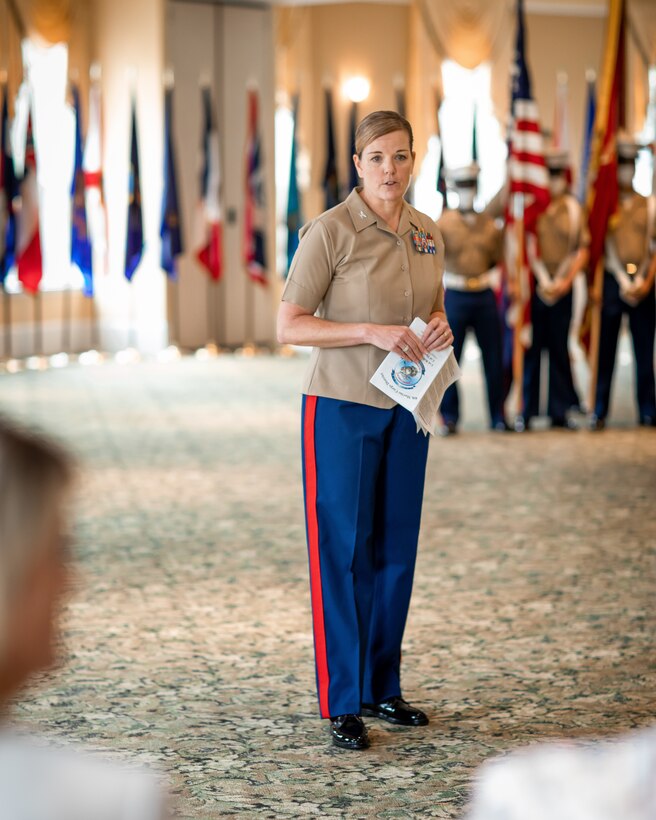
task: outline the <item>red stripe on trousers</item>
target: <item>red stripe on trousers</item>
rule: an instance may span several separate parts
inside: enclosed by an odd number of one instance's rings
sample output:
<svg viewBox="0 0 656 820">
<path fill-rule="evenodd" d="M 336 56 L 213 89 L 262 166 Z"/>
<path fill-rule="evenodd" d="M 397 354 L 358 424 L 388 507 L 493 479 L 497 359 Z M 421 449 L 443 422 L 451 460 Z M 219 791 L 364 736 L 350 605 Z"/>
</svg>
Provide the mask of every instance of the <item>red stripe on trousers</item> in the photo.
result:
<svg viewBox="0 0 656 820">
<path fill-rule="evenodd" d="M 306 516 L 307 524 L 311 595 L 320 710 L 322 718 L 330 717 L 328 699 L 329 679 L 327 656 L 319 547 L 319 534 L 316 503 L 317 499 L 317 483 L 315 437 L 316 396 L 307 396 L 305 407 L 304 432 Z"/>
</svg>

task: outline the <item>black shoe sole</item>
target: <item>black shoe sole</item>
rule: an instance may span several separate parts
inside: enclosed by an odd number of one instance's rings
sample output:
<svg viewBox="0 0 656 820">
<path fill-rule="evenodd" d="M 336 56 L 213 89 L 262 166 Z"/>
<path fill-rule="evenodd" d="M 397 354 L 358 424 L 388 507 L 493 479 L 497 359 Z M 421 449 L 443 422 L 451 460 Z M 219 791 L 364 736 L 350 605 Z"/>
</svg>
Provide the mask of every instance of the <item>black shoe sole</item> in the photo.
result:
<svg viewBox="0 0 656 820">
<path fill-rule="evenodd" d="M 407 721 L 389 716 L 383 713 L 382 713 L 362 707 L 361 712 L 362 716 L 373 717 L 385 721 L 391 724 L 409 727 L 421 727 L 429 724 L 428 718 L 418 721 Z"/>
<path fill-rule="evenodd" d="M 340 748 L 353 751 L 361 751 L 365 750 L 370 747 L 370 743 L 368 739 L 362 741 L 358 741 L 357 744 L 355 742 L 341 741 L 331 735 L 332 744 L 337 747 Z"/>
</svg>

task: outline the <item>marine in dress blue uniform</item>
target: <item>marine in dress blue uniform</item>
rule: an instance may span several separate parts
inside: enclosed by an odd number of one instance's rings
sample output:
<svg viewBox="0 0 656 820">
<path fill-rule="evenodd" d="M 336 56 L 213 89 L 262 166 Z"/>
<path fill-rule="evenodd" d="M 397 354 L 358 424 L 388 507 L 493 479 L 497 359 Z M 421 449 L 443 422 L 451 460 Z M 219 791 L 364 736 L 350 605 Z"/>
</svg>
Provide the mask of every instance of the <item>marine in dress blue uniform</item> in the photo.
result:
<svg viewBox="0 0 656 820">
<path fill-rule="evenodd" d="M 569 332 L 572 316 L 572 288 L 574 277 L 586 266 L 588 237 L 581 206 L 569 190 L 567 175 L 570 163 L 567 151 L 552 148 L 547 151 L 545 156 L 550 178 L 551 201 L 545 212 L 538 217 L 536 236 L 530 235 L 527 240 L 528 259 L 536 283 L 531 302 L 532 342 L 525 354 L 522 411 L 515 424 L 517 430 L 528 429 L 532 418 L 540 414 L 539 404 L 542 354 L 547 352 L 549 370 L 547 412 L 553 427 L 575 429 L 576 425 L 569 412 L 579 409 L 579 398 L 574 385 L 568 345 Z"/>
<path fill-rule="evenodd" d="M 604 275 L 597 379 L 594 412 L 591 419 L 591 429 L 603 429 L 608 416 L 618 340 L 623 316 L 627 316 L 634 349 L 636 395 L 639 424 L 652 427 L 656 425 L 656 394 L 654 368 L 654 343 L 656 332 L 656 306 L 654 285 L 656 237 L 656 202 L 653 197 L 643 197 L 634 190 L 632 184 L 639 144 L 625 137 L 619 137 L 617 145 L 618 155 L 619 204 L 616 214 L 611 218 L 605 244 Z"/>
<path fill-rule="evenodd" d="M 502 344 L 502 329 L 494 289 L 499 280 L 498 264 L 501 260 L 503 250 L 502 231 L 490 214 L 474 212 L 473 206 L 479 170 L 476 163 L 448 172 L 448 181 L 459 194 L 458 210 L 445 210 L 438 221 L 445 245 L 445 307 L 454 336 L 454 353 L 459 363 L 467 332 L 472 330 L 480 347 L 485 377 L 490 428 L 497 430 L 509 430 L 504 413 L 504 398 Z M 446 391 L 441 407 L 445 434 L 456 433 L 461 413 L 458 387 L 454 383 Z"/>
</svg>

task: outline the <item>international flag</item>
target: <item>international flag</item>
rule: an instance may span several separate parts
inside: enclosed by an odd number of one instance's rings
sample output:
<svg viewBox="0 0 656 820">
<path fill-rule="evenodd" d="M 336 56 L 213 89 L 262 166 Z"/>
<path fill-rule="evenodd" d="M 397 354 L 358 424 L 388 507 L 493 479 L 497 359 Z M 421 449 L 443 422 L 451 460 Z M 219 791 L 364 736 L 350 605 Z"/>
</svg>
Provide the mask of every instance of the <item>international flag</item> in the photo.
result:
<svg viewBox="0 0 656 820">
<path fill-rule="evenodd" d="M 530 310 L 533 278 L 530 274 L 526 252 L 526 233 L 535 232 L 537 218 L 546 208 L 550 202 L 548 173 L 546 165 L 537 104 L 532 95 L 530 74 L 526 58 L 526 38 L 523 0 L 518 0 L 516 39 L 512 76 L 508 171 L 510 196 L 506 214 L 508 253 L 507 268 L 514 272 L 512 290 L 506 270 L 501 301 L 502 305 L 510 305 L 505 314 L 504 360 L 506 385 L 510 384 L 510 373 L 520 391 L 523 375 L 523 350 L 530 346 L 532 334 Z"/>
<path fill-rule="evenodd" d="M 356 153 L 355 142 L 355 136 L 357 125 L 357 121 L 358 115 L 356 102 L 352 102 L 349 115 L 349 136 L 348 138 L 349 152 L 347 159 L 349 171 L 348 189 L 345 193 L 345 197 L 359 184 L 359 178 L 352 157 Z"/>
<path fill-rule="evenodd" d="M 297 131 L 299 99 L 297 95 L 293 102 L 292 115 L 293 119 L 292 130 L 292 139 L 290 165 L 289 188 L 287 210 L 287 228 L 288 232 L 287 253 L 287 271 L 288 271 L 299 243 L 299 231 L 302 225 L 301 205 L 297 174 Z"/>
<path fill-rule="evenodd" d="M 183 251 L 182 242 L 180 212 L 178 200 L 176 168 L 172 128 L 173 89 L 168 87 L 165 91 L 164 106 L 164 184 L 162 198 L 162 208 L 160 229 L 161 245 L 161 266 L 171 278 L 175 279 L 177 275 L 176 259 Z"/>
<path fill-rule="evenodd" d="M 86 204 L 87 227 L 91 242 L 94 259 L 94 270 L 105 270 L 107 254 L 107 233 L 103 189 L 102 162 L 102 118 L 100 81 L 93 79 L 89 91 L 89 109 L 88 124 L 82 166 L 83 164 Z"/>
<path fill-rule="evenodd" d="M 25 155 L 23 178 L 20 182 L 20 209 L 17 216 L 16 259 L 18 278 L 26 292 L 33 294 L 38 292 L 42 276 L 42 257 L 39 226 L 39 204 L 36 156 L 33 136 L 31 102 L 27 125 Z"/>
<path fill-rule="evenodd" d="M 329 209 L 337 205 L 340 201 L 339 194 L 339 183 L 338 178 L 332 100 L 332 94 L 329 88 L 325 90 L 326 122 L 326 160 L 323 179 L 323 186 L 325 197 L 325 210 Z"/>
<path fill-rule="evenodd" d="M 596 77 L 593 71 L 590 71 L 586 77 L 587 90 L 583 145 L 580 170 L 578 190 L 578 198 L 581 203 L 585 203 L 588 187 L 588 177 L 592 146 L 593 132 L 595 119 L 596 103 Z"/>
<path fill-rule="evenodd" d="M 84 296 L 93 297 L 93 273 L 92 248 L 88 230 L 86 207 L 86 198 L 85 177 L 83 166 L 82 129 L 80 97 L 77 85 L 72 85 L 72 91 L 75 119 L 75 148 L 74 165 L 71 189 L 71 264 L 77 267 L 82 275 L 84 284 L 83 288 Z"/>
<path fill-rule="evenodd" d="M 200 184 L 200 199 L 198 212 L 195 248 L 196 257 L 208 272 L 212 281 L 220 281 L 223 271 L 223 237 L 222 214 L 220 197 L 221 193 L 220 155 L 218 130 L 213 115 L 210 88 L 206 86 L 201 89 L 203 114 L 202 161 Z"/>
<path fill-rule="evenodd" d="M 587 201 L 588 225 L 590 236 L 588 275 L 588 293 L 599 296 L 595 305 L 589 297 L 579 332 L 581 344 L 590 356 L 596 356 L 600 323 L 600 292 L 603 280 L 603 258 L 605 237 L 609 220 L 617 208 L 618 196 L 616 134 L 624 124 L 625 49 L 625 0 L 610 0 L 600 91 L 596 110 L 589 170 L 589 185 Z M 592 362 L 592 383 L 596 382 L 596 362 Z"/>
<path fill-rule="evenodd" d="M 138 141 L 135 100 L 133 98 L 131 110 L 131 128 L 130 167 L 128 187 L 128 204 L 127 227 L 125 259 L 125 277 L 131 281 L 141 261 L 144 247 L 143 224 Z"/>
<path fill-rule="evenodd" d="M 10 135 L 8 111 L 8 97 L 7 86 L 3 85 L 2 119 L 0 130 L 0 286 L 4 286 L 5 279 L 15 262 L 16 218 L 14 210 L 14 201 L 18 194 L 18 182 L 15 174 L 10 142 Z"/>
<path fill-rule="evenodd" d="M 477 129 L 477 106 L 474 102 L 473 116 L 472 135 L 472 163 L 478 163 L 478 152 Z"/>
<path fill-rule="evenodd" d="M 252 280 L 261 284 L 266 284 L 267 280 L 265 191 L 263 158 L 259 122 L 259 101 L 257 91 L 251 89 L 248 93 L 248 122 L 246 159 L 244 233 L 244 261 L 247 274 Z"/>
<path fill-rule="evenodd" d="M 441 95 L 439 93 L 436 98 L 436 116 L 437 134 L 440 144 L 440 154 L 436 182 L 437 191 L 443 196 L 443 208 L 447 208 L 447 201 L 446 197 L 447 191 L 445 174 L 444 153 L 444 140 L 441 132 L 440 117 L 440 112 L 442 101 Z"/>
</svg>

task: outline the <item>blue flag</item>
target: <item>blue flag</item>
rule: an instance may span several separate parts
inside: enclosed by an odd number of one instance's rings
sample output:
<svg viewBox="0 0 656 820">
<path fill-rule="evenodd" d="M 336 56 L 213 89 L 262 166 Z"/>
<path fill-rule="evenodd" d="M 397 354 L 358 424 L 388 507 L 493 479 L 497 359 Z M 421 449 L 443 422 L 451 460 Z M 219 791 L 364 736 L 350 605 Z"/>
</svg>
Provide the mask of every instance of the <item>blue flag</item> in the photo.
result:
<svg viewBox="0 0 656 820">
<path fill-rule="evenodd" d="M 332 103 L 332 95 L 330 90 L 326 89 L 325 93 L 326 113 L 326 161 L 323 180 L 323 185 L 325 196 L 325 208 L 329 209 L 335 206 L 339 203 L 339 183 L 338 178 Z"/>
<path fill-rule="evenodd" d="M 349 187 L 346 196 L 354 188 L 358 185 L 359 179 L 352 157 L 356 153 L 355 144 L 355 135 L 357 124 L 357 103 L 352 102 L 349 118 L 349 154 L 348 158 L 349 176 Z"/>
<path fill-rule="evenodd" d="M 80 97 L 78 88 L 75 84 L 72 89 L 75 117 L 75 155 L 73 175 L 71 189 L 71 264 L 78 268 L 83 277 L 84 283 L 83 291 L 85 296 L 93 298 L 93 277 L 92 248 L 88 232 L 86 208 L 86 193 L 85 178 L 83 166 L 83 153 Z"/>
<path fill-rule="evenodd" d="M 594 75 L 588 77 L 587 83 L 586 117 L 585 121 L 583 147 L 579 179 L 578 198 L 581 203 L 585 203 L 587 195 L 588 177 L 593 135 L 594 126 L 596 114 L 596 85 Z"/>
<path fill-rule="evenodd" d="M 292 138 L 287 215 L 288 242 L 287 247 L 287 273 L 299 243 L 299 231 L 302 224 L 301 210 L 297 174 L 297 138 L 296 134 L 298 118 L 298 108 L 299 100 L 297 95 L 293 102 L 293 115 Z"/>
<path fill-rule="evenodd" d="M 176 170 L 172 130 L 173 88 L 168 88 L 165 92 L 164 147 L 164 182 L 160 231 L 161 241 L 161 266 L 172 279 L 177 278 L 177 273 L 175 259 L 183 252 L 181 229 L 180 211 L 178 202 Z"/>
<path fill-rule="evenodd" d="M 125 262 L 125 276 L 130 282 L 141 260 L 144 246 L 139 159 L 135 102 L 133 98 L 131 116 L 131 138 L 128 211 Z"/>
<path fill-rule="evenodd" d="M 15 174 L 12 155 L 9 140 L 9 127 L 7 89 L 5 84 L 3 91 L 2 120 L 0 134 L 0 276 L 0 285 L 4 285 L 6 277 L 15 263 L 16 221 L 13 204 L 19 192 L 18 181 Z"/>
</svg>

